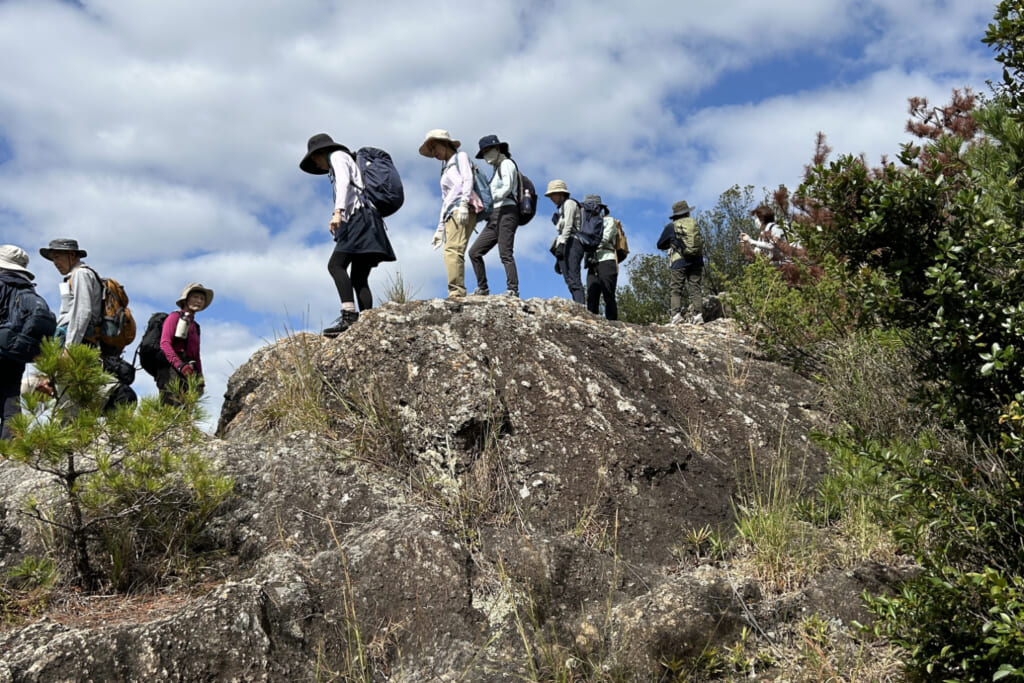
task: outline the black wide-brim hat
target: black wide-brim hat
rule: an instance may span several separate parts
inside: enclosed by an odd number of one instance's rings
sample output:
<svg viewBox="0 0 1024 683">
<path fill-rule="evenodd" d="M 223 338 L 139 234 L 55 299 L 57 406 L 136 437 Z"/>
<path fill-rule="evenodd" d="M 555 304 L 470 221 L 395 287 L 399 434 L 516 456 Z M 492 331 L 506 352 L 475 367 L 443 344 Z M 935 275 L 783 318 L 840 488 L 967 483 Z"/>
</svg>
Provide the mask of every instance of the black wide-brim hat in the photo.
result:
<svg viewBox="0 0 1024 683">
<path fill-rule="evenodd" d="M 501 152 L 507 156 L 510 156 L 508 143 L 499 140 L 498 136 L 494 135 L 488 135 L 481 138 L 478 144 L 479 150 L 475 157 L 482 160 L 483 156 L 483 152 L 488 148 L 493 147 L 498 147 Z"/>
<path fill-rule="evenodd" d="M 40 255 L 44 258 L 52 261 L 54 253 L 67 252 L 75 253 L 78 257 L 83 258 L 87 256 L 87 252 L 83 249 L 80 249 L 77 240 L 64 238 L 59 238 L 50 241 L 49 246 L 40 249 Z"/>
<path fill-rule="evenodd" d="M 327 133 L 320 133 L 312 136 L 307 143 L 307 153 L 300 163 L 300 169 L 308 173 L 319 175 L 327 174 L 328 170 L 321 168 L 314 163 L 313 158 L 317 153 L 325 153 L 329 154 L 334 151 L 342 150 L 350 153 L 350 151 L 346 146 L 335 142 Z"/>
</svg>

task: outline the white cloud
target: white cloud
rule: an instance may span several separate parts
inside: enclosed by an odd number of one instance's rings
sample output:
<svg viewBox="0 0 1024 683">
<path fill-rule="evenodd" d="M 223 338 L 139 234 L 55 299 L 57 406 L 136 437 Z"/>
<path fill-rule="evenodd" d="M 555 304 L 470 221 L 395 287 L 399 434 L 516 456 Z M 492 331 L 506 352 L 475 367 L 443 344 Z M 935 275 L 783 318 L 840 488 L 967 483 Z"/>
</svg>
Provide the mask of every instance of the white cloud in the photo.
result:
<svg viewBox="0 0 1024 683">
<path fill-rule="evenodd" d="M 940 82 L 919 73 L 907 74 L 896 69 L 875 74 L 867 80 L 838 89 L 803 92 L 774 98 L 751 105 L 703 110 L 685 124 L 687 144 L 703 149 L 707 157 L 701 162 L 701 174 L 693 180 L 690 190 L 704 207 L 713 204 L 721 192 L 735 184 L 769 188 L 785 183 L 792 190 L 799 185 L 805 165 L 811 160 L 816 132 L 824 132 L 835 154 L 864 154 L 870 163 L 878 163 L 884 154 L 893 160 L 899 151 L 899 142 L 911 139 L 904 129 L 909 116 L 907 98 L 912 95 L 927 96 L 935 103 L 947 101 L 956 82 Z"/>
<path fill-rule="evenodd" d="M 81 0 L 82 7 L 56 0 L 6 0 L 0 3 L 0 140 L 14 155 L 0 166 L 0 233 L 34 253 L 53 236 L 77 237 L 90 251 L 90 263 L 119 278 L 142 306 L 170 305 L 185 282 L 198 279 L 218 291 L 213 315 L 236 315 L 204 332 L 204 347 L 217 354 L 247 354 L 266 330 L 230 328 L 299 314 L 314 328 L 334 317 L 339 303 L 326 268 L 332 245 L 326 231 L 330 202 L 329 184 L 297 169 L 309 135 L 325 131 L 352 147 L 375 145 L 391 151 L 406 183 L 407 205 L 387 223 L 400 262 L 379 267 L 370 279 L 377 301 L 397 271 L 421 297 L 444 294 L 442 255 L 428 247 L 439 209 L 438 165 L 416 154 L 427 129 L 446 127 L 474 154 L 479 136 L 500 134 L 541 192 L 550 178 L 562 177 L 575 192 L 599 191 L 612 206 L 641 207 L 624 216 L 635 251 L 652 240 L 642 225 L 661 224 L 665 204 L 683 196 L 707 206 L 732 184 L 796 184 L 818 129 L 842 152 L 893 153 L 901 136 L 907 96 L 922 94 L 943 102 L 952 86 L 980 85 L 997 71 L 977 45 L 991 10 L 982 4 L 946 0 L 784 1 L 739 0 L 701 4 L 655 0 L 532 0 L 524 3 L 292 0 L 179 0 Z M 696 100 L 734 75 L 778 57 L 793 62 L 784 90 L 741 106 L 695 109 Z M 548 261 L 550 203 L 542 197 L 538 218 L 517 235 L 517 259 L 525 270 Z M 833 65 L 837 74 L 828 85 L 804 85 L 807 60 Z M 43 290 L 56 289 L 56 272 L 32 257 Z M 492 281 L 501 281 L 496 249 L 486 260 Z"/>
</svg>

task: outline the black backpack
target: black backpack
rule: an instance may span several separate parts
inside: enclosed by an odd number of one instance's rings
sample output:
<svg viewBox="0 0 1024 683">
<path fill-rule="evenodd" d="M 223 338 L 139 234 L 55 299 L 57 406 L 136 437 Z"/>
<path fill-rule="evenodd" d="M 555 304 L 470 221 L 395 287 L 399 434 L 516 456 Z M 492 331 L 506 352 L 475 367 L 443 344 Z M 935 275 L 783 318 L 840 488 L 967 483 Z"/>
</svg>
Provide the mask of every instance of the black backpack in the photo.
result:
<svg viewBox="0 0 1024 683">
<path fill-rule="evenodd" d="M 371 147 L 363 147 L 356 152 L 356 161 L 362 175 L 366 196 L 377 209 L 382 217 L 387 217 L 397 212 L 404 203 L 404 188 L 398 172 L 391 157 L 386 151 Z"/>
<path fill-rule="evenodd" d="M 53 335 L 56 330 L 56 318 L 43 298 L 36 293 L 34 285 L 12 289 L 7 318 L 0 326 L 0 355 L 25 363 L 31 362 L 39 354 L 42 340 Z"/>
<path fill-rule="evenodd" d="M 158 311 L 150 316 L 144 333 L 136 351 L 143 370 L 154 378 L 161 369 L 171 366 L 160 347 L 163 323 L 169 314 Z"/>
<path fill-rule="evenodd" d="M 537 196 L 535 186 L 530 179 L 520 171 L 516 162 L 512 160 L 516 168 L 516 172 L 518 177 L 517 190 L 517 202 L 518 216 L 517 221 L 520 226 L 527 224 L 535 216 L 537 208 Z M 500 174 L 500 165 L 497 170 Z"/>
<path fill-rule="evenodd" d="M 602 240 L 604 226 L 603 222 L 604 216 L 604 210 L 601 205 L 593 202 L 579 202 L 579 208 L 581 216 L 581 224 L 576 236 L 585 252 L 591 253 L 596 251 Z"/>
</svg>

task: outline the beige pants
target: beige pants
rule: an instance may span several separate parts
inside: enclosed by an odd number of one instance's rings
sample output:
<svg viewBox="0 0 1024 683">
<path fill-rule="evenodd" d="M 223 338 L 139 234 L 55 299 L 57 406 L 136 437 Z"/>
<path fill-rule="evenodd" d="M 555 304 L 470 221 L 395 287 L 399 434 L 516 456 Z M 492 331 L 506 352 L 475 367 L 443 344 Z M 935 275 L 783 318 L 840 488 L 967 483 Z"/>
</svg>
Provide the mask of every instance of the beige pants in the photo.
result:
<svg viewBox="0 0 1024 683">
<path fill-rule="evenodd" d="M 471 211 L 465 228 L 458 227 L 452 217 L 445 222 L 445 240 L 443 250 L 443 257 L 447 273 L 448 287 L 448 296 L 465 296 L 467 292 L 465 286 L 465 253 L 471 236 L 475 227 L 477 218 L 476 214 Z"/>
</svg>

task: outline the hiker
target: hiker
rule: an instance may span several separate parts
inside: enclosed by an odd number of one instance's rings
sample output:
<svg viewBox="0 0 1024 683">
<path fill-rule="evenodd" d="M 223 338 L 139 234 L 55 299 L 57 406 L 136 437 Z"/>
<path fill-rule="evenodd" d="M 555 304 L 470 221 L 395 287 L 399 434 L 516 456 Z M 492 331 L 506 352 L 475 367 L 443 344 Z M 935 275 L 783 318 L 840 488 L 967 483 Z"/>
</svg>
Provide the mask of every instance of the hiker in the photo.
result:
<svg viewBox="0 0 1024 683">
<path fill-rule="evenodd" d="M 158 368 L 155 378 L 161 401 L 166 405 L 181 406 L 179 395 L 189 378 L 195 378 L 197 389 L 201 396 L 204 386 L 200 348 L 200 327 L 195 318 L 196 313 L 205 310 L 213 300 L 214 291 L 194 282 L 186 285 L 176 303 L 178 310 L 167 315 L 162 326 L 160 342 L 160 348 L 167 362 Z"/>
<path fill-rule="evenodd" d="M 669 324 L 676 324 L 682 322 L 693 324 L 703 324 L 702 278 L 703 272 L 702 239 L 699 228 L 691 215 L 691 208 L 684 199 L 673 204 L 671 218 L 672 222 L 666 225 L 656 245 L 659 250 L 669 250 L 670 262 L 670 304 L 674 315 Z M 683 305 L 684 291 L 688 305 L 684 312 Z"/>
<path fill-rule="evenodd" d="M 600 196 L 591 194 L 584 197 L 584 203 L 592 203 L 599 206 L 604 210 L 603 229 L 600 242 L 595 251 L 586 254 L 587 278 L 586 284 L 587 294 L 587 308 L 592 314 L 600 315 L 600 300 L 604 300 L 606 320 L 617 320 L 617 305 L 615 296 L 618 272 L 618 264 L 616 252 L 616 241 L 620 223 L 610 215 Z"/>
<path fill-rule="evenodd" d="M 74 344 L 83 344 L 99 349 L 101 363 L 105 371 L 113 377 L 113 381 L 104 387 L 108 398 L 104 411 L 112 409 L 120 404 L 137 403 L 137 396 L 130 386 L 134 380 L 134 367 L 120 356 L 122 349 L 111 346 L 100 339 L 98 330 L 103 319 L 103 283 L 97 273 L 81 260 L 87 256 L 87 252 L 79 247 L 77 240 L 65 238 L 50 240 L 48 247 L 40 248 L 40 255 L 52 262 L 57 270 L 63 277 L 60 287 L 61 303 L 57 319 L 56 338 L 60 339 L 64 348 Z"/>
<path fill-rule="evenodd" d="M 545 194 L 558 208 L 551 218 L 558 233 L 550 249 L 556 259 L 555 271 L 562 275 L 572 298 L 577 303 L 584 304 L 584 294 L 581 276 L 581 268 L 584 252 L 576 236 L 580 226 L 581 218 L 579 203 L 572 198 L 565 182 L 559 179 L 549 181 Z"/>
<path fill-rule="evenodd" d="M 485 265 L 483 257 L 497 244 L 501 261 L 505 268 L 507 285 L 506 295 L 514 297 L 520 296 L 517 269 L 513 254 L 515 234 L 519 224 L 518 191 L 520 184 L 519 173 L 515 163 L 510 157 L 508 142 L 500 141 L 497 135 L 489 135 L 479 139 L 479 150 L 475 158 L 482 159 L 496 169 L 490 181 L 493 209 L 485 226 L 469 250 L 469 256 L 477 282 L 473 295 L 489 295 L 489 290 Z"/>
<path fill-rule="evenodd" d="M 744 232 L 739 233 L 741 242 L 748 245 L 744 251 L 748 258 L 752 260 L 755 254 L 767 257 L 776 265 L 780 265 L 785 260 L 781 247 L 785 242 L 785 236 L 781 228 L 775 221 L 774 211 L 769 206 L 761 205 L 750 212 L 755 226 L 755 234 L 759 236 L 757 240 Z M 750 249 L 754 253 L 749 253 Z"/>
<path fill-rule="evenodd" d="M 461 141 L 452 139 L 446 130 L 434 129 L 429 131 L 419 149 L 420 155 L 440 160 L 442 164 L 440 179 L 442 201 L 438 226 L 431 243 L 435 250 L 444 245 L 443 258 L 447 274 L 447 291 L 449 297 L 465 296 L 465 253 L 472 233 L 477 223 L 477 213 L 484 207 L 478 197 L 474 203 L 474 175 L 472 162 L 466 152 L 459 150 Z"/>
<path fill-rule="evenodd" d="M 358 320 L 357 301 L 359 310 L 371 309 L 373 302 L 368 280 L 371 270 L 381 262 L 397 260 L 387 235 L 381 213 L 364 195 L 365 189 L 363 175 L 351 151 L 344 145 L 335 142 L 327 133 L 312 135 L 307 144 L 307 152 L 300 164 L 301 170 L 314 175 L 328 175 L 332 184 L 334 196 L 334 209 L 329 224 L 329 231 L 336 243 L 328 265 L 328 270 L 334 281 L 341 303 L 340 316 L 321 332 L 324 336 L 333 338 L 345 331 Z"/>
<path fill-rule="evenodd" d="M 46 329 L 37 334 L 29 327 L 37 329 L 41 327 L 35 315 L 28 311 L 19 299 L 19 295 L 25 292 L 35 292 L 34 274 L 27 269 L 29 258 L 24 250 L 14 245 L 1 245 L 0 250 L 0 341 L 0 429 L 0 439 L 10 439 L 9 420 L 20 412 L 20 399 L 22 380 L 26 366 L 38 352 L 38 346 L 42 334 L 52 334 L 55 328 L 55 318 L 42 298 L 37 295 L 31 298 L 41 307 L 39 317 L 45 317 Z"/>
<path fill-rule="evenodd" d="M 98 348 L 98 342 L 93 339 L 93 328 L 102 315 L 102 285 L 97 274 L 81 260 L 87 256 L 87 252 L 79 247 L 77 240 L 60 238 L 49 241 L 49 246 L 39 250 L 42 257 L 52 262 L 57 270 L 63 277 L 60 287 L 61 303 L 57 319 L 57 336 L 65 347 L 75 344 L 85 343 Z"/>
</svg>

